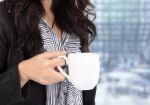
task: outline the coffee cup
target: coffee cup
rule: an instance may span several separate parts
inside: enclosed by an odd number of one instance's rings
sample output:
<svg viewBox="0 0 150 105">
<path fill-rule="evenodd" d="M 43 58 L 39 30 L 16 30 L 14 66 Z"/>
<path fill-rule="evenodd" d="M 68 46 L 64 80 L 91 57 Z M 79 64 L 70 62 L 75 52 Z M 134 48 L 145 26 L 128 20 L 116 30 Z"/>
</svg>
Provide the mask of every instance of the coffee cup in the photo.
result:
<svg viewBox="0 0 150 105">
<path fill-rule="evenodd" d="M 61 67 L 58 67 L 59 71 L 74 85 L 77 89 L 82 90 L 90 90 L 94 88 L 97 84 L 99 79 L 100 65 L 100 58 L 99 54 L 93 53 L 72 53 L 67 56 L 69 57 L 63 56 L 60 57 L 64 59 L 65 59 L 66 63 L 68 66 L 68 70 L 69 74 L 68 74 L 65 72 L 64 71 Z"/>
</svg>

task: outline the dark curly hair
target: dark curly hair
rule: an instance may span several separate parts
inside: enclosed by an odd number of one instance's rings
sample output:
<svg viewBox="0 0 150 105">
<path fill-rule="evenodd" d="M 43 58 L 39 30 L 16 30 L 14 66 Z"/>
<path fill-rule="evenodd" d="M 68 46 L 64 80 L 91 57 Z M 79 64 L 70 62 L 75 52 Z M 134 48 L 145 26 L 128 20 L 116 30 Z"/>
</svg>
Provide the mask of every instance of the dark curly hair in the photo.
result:
<svg viewBox="0 0 150 105">
<path fill-rule="evenodd" d="M 45 13 L 45 11 L 41 3 L 41 0 L 5 0 L 5 6 L 9 16 L 11 16 L 14 23 L 14 26 L 17 31 L 17 33 L 14 39 L 15 41 L 15 45 L 16 49 L 19 48 L 23 48 L 27 56 L 32 56 L 38 53 L 39 50 L 42 46 L 42 39 L 40 35 L 40 31 L 38 27 L 41 18 Z M 90 3 L 90 0 L 53 0 L 52 6 L 52 10 L 54 14 L 56 23 L 60 28 L 69 33 L 70 33 L 70 35 L 74 34 L 80 37 L 81 41 L 81 51 L 84 52 L 89 51 L 88 47 L 89 47 L 90 42 L 92 42 L 96 35 L 96 29 L 93 20 L 89 19 L 89 17 L 94 16 L 95 18 L 95 14 L 93 11 L 94 6 Z"/>
</svg>

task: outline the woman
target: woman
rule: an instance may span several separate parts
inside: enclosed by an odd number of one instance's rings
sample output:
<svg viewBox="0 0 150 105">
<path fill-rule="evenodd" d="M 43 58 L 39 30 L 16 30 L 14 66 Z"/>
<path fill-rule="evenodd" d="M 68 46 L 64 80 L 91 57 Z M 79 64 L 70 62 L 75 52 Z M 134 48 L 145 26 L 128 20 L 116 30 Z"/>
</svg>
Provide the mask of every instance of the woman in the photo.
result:
<svg viewBox="0 0 150 105">
<path fill-rule="evenodd" d="M 67 69 L 64 65 L 64 60 L 59 57 L 65 55 L 67 51 L 68 53 L 83 52 L 88 52 L 89 43 L 94 39 L 96 32 L 93 22 L 88 19 L 88 16 L 93 14 L 92 13 L 89 7 L 93 7 L 88 0 L 6 0 L 0 3 L 0 105 L 94 105 L 95 89 L 87 91 L 79 91 L 67 80 L 64 77 L 57 69 L 58 66 L 64 66 L 64 69 L 67 73 Z"/>
</svg>

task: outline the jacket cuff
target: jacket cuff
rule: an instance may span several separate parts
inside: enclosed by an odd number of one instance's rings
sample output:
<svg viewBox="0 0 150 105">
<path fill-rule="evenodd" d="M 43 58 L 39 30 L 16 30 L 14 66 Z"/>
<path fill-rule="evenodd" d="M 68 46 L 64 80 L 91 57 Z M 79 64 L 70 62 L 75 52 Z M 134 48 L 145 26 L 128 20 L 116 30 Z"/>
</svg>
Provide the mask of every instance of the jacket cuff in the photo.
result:
<svg viewBox="0 0 150 105">
<path fill-rule="evenodd" d="M 12 81 L 12 85 L 13 85 L 17 88 L 14 88 L 14 91 L 12 95 L 15 97 L 11 97 L 15 99 L 14 100 L 18 101 L 16 99 L 17 97 L 19 102 L 19 97 L 21 101 L 26 101 L 29 97 L 29 95 L 30 91 L 29 93 L 30 89 L 30 81 L 29 81 L 24 85 L 25 86 L 21 88 L 20 76 L 19 72 L 18 65 L 16 65 L 11 68 L 10 69 L 8 72 L 10 71 L 11 75 L 11 79 L 14 79 Z"/>
</svg>

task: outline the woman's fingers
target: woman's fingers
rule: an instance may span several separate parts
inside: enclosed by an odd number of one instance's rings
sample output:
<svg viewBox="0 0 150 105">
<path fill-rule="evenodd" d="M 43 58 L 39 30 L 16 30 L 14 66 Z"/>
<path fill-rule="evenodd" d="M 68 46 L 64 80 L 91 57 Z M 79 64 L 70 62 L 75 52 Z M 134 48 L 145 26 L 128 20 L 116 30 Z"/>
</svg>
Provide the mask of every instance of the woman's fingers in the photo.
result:
<svg viewBox="0 0 150 105">
<path fill-rule="evenodd" d="M 40 54 L 29 59 L 24 61 L 25 62 L 21 61 L 24 63 L 20 63 L 19 68 L 19 70 L 21 78 L 27 77 L 28 80 L 32 80 L 42 84 L 49 84 L 57 82 L 62 81 L 64 80 L 64 76 L 60 73 L 54 70 L 55 67 L 57 67 L 65 65 L 65 61 L 61 58 L 58 56 L 63 56 L 66 54 L 63 52 L 57 51 L 55 52 L 46 52 L 42 54 Z M 20 81 L 24 81 L 23 79 Z M 21 83 L 23 84 L 26 82 Z"/>
<path fill-rule="evenodd" d="M 56 58 L 46 61 L 50 63 L 49 64 L 48 66 L 52 68 L 57 67 L 64 66 L 65 64 L 65 60 L 61 58 Z"/>
<path fill-rule="evenodd" d="M 60 56 L 62 56 L 66 54 L 66 52 L 56 51 L 52 52 L 44 52 L 42 55 L 43 57 L 49 59 L 56 58 Z"/>
<path fill-rule="evenodd" d="M 59 72 L 55 71 L 54 69 L 50 69 L 48 72 L 50 77 L 54 80 L 57 81 L 63 81 L 65 78 L 65 76 Z"/>
</svg>

